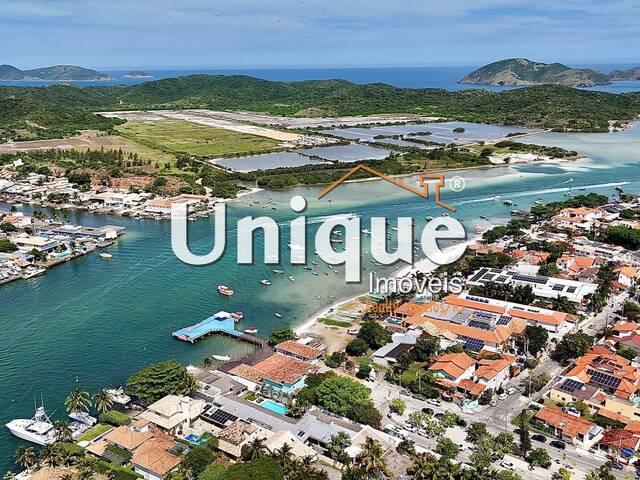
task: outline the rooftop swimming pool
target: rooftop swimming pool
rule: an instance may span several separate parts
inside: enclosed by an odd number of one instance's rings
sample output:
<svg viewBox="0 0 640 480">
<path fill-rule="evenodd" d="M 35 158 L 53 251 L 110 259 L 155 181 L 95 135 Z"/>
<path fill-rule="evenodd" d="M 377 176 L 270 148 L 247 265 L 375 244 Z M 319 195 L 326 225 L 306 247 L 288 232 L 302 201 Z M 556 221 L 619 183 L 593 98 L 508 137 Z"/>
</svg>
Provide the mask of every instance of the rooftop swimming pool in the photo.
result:
<svg viewBox="0 0 640 480">
<path fill-rule="evenodd" d="M 288 409 L 283 405 L 272 400 L 268 399 L 266 399 L 260 403 L 261 406 L 281 415 L 285 415 L 288 411 Z"/>
</svg>

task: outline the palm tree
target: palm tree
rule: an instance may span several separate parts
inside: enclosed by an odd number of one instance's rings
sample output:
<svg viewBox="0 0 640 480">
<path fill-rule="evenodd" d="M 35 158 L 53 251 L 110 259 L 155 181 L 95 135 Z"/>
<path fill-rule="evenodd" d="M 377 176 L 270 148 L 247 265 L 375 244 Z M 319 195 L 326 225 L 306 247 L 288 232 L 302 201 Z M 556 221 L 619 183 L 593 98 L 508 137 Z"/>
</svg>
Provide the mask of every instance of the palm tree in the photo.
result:
<svg viewBox="0 0 640 480">
<path fill-rule="evenodd" d="M 190 395 L 194 392 L 198 390 L 200 387 L 198 379 L 193 375 L 185 371 L 183 379 L 183 395 Z"/>
<path fill-rule="evenodd" d="M 202 362 L 202 367 L 206 370 L 207 370 L 212 367 L 212 362 L 211 358 L 207 356 L 207 357 L 204 358 Z"/>
<path fill-rule="evenodd" d="M 389 475 L 386 459 L 384 457 L 384 450 L 381 444 L 367 436 L 362 446 L 362 451 L 358 457 L 357 462 L 360 467 L 365 474 L 372 477 L 383 475 Z"/>
<path fill-rule="evenodd" d="M 81 478 L 86 478 L 90 477 L 94 473 L 97 461 L 94 458 L 86 456 L 79 460 L 77 464 L 77 470 L 80 474 Z"/>
<path fill-rule="evenodd" d="M 113 404 L 113 396 L 106 389 L 102 389 L 94 394 L 93 399 L 96 410 L 100 413 L 103 413 L 110 410 Z"/>
<path fill-rule="evenodd" d="M 36 464 L 36 457 L 34 449 L 31 447 L 27 447 L 21 446 L 16 450 L 15 455 L 15 462 L 22 467 L 28 470 L 32 466 Z"/>
<path fill-rule="evenodd" d="M 39 458 L 40 462 L 45 465 L 52 467 L 56 467 L 62 464 L 63 460 L 60 449 L 57 445 L 45 445 L 40 451 Z"/>
<path fill-rule="evenodd" d="M 54 423 L 54 433 L 56 441 L 61 442 L 65 442 L 69 441 L 72 437 L 72 432 L 70 424 L 68 420 L 56 420 Z"/>
<path fill-rule="evenodd" d="M 89 393 L 88 393 L 77 388 L 70 392 L 66 399 L 64 403 L 66 408 L 69 413 L 83 412 L 87 412 L 91 404 L 90 399 Z"/>
<path fill-rule="evenodd" d="M 330 441 L 328 445 L 327 450 L 331 458 L 343 464 L 348 463 L 350 457 L 346 454 L 346 450 L 351 444 L 351 439 L 347 433 L 343 432 L 339 432 L 330 436 Z"/>
<path fill-rule="evenodd" d="M 280 464 L 283 468 L 285 472 L 288 472 L 292 462 L 293 458 L 292 448 L 289 444 L 285 442 L 280 449 L 275 450 L 272 455 Z"/>
<path fill-rule="evenodd" d="M 254 438 L 252 441 L 243 447 L 242 458 L 246 461 L 250 461 L 265 457 L 267 453 L 267 450 L 264 439 L 260 438 Z"/>
</svg>

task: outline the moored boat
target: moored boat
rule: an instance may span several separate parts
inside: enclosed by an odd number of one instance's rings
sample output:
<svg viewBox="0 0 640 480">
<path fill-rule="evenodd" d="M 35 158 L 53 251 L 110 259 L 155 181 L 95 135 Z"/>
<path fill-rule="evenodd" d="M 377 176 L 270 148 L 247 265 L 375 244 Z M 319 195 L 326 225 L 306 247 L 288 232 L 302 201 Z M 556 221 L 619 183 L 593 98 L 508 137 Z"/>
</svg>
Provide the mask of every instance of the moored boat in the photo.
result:
<svg viewBox="0 0 640 480">
<path fill-rule="evenodd" d="M 231 296 L 235 293 L 234 292 L 232 289 L 225 285 L 218 285 L 218 287 L 217 288 L 219 293 L 226 296 Z"/>
<path fill-rule="evenodd" d="M 244 332 L 250 334 L 254 334 L 258 333 L 258 329 L 254 326 L 251 327 L 246 329 L 245 328 Z"/>
<path fill-rule="evenodd" d="M 111 259 L 113 255 L 105 252 L 101 252 L 100 254 L 99 252 L 99 257 L 103 259 Z"/>
<path fill-rule="evenodd" d="M 213 354 L 214 355 L 211 355 L 213 359 L 220 361 L 228 361 L 231 359 L 230 356 Z"/>
<path fill-rule="evenodd" d="M 274 268 L 273 273 L 278 274 L 283 274 L 284 272 L 284 271 L 279 269 L 275 269 Z"/>
<path fill-rule="evenodd" d="M 271 282 L 270 281 L 266 279 L 262 279 L 260 282 L 262 285 L 269 286 L 271 285 Z"/>
<path fill-rule="evenodd" d="M 296 280 L 294 276 L 290 276 L 288 277 L 289 281 L 294 282 L 296 281 L 294 280 Z"/>
<path fill-rule="evenodd" d="M 282 315 L 280 313 L 276 312 L 274 312 L 275 317 L 278 318 L 282 318 Z"/>
<path fill-rule="evenodd" d="M 13 435 L 29 442 L 44 446 L 55 442 L 54 425 L 46 413 L 44 406 L 36 408 L 34 417 L 30 419 L 14 419 L 5 425 Z"/>
</svg>

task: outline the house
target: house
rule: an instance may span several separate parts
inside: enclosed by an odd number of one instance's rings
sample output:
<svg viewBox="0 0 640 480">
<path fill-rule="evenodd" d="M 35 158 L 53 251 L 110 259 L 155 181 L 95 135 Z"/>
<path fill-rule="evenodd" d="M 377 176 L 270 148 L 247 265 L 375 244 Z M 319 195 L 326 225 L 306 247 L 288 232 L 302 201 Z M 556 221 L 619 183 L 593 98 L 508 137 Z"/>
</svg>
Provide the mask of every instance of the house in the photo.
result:
<svg viewBox="0 0 640 480">
<path fill-rule="evenodd" d="M 274 347 L 276 352 L 283 355 L 288 356 L 304 361 L 310 362 L 318 359 L 324 354 L 322 349 L 307 345 L 299 341 L 289 340 L 278 344 Z"/>
<path fill-rule="evenodd" d="M 476 361 L 466 353 L 450 353 L 441 355 L 436 358 L 434 363 L 429 367 L 429 371 L 433 373 L 439 383 L 445 383 L 448 385 L 456 385 L 465 379 L 471 379 L 474 373 L 476 365 Z"/>
<path fill-rule="evenodd" d="M 372 355 L 372 360 L 376 363 L 384 366 L 388 366 L 397 362 L 400 355 L 409 351 L 413 348 L 416 343 L 418 338 L 422 335 L 421 331 L 414 330 L 406 333 L 396 333 L 392 334 L 391 341 L 377 350 Z"/>
<path fill-rule="evenodd" d="M 22 228 L 31 225 L 32 221 L 32 217 L 24 215 L 22 212 L 17 212 L 10 215 L 8 215 L 2 218 L 2 223 L 8 223 L 13 225 L 18 228 Z"/>
<path fill-rule="evenodd" d="M 632 430 L 626 429 L 614 429 L 606 431 L 598 443 L 598 449 L 610 458 L 620 463 L 629 464 L 640 450 L 640 433 Z"/>
<path fill-rule="evenodd" d="M 257 426 L 239 419 L 238 419 L 218 432 L 216 435 L 218 439 L 218 449 L 219 449 L 232 457 L 237 459 L 242 456 L 242 447 L 248 444 L 256 438 L 266 439 L 267 435 L 263 430 Z"/>
<path fill-rule="evenodd" d="M 51 252 L 62 244 L 58 241 L 53 239 L 49 239 L 41 236 L 34 236 L 23 233 L 9 237 L 9 240 L 17 246 L 20 251 L 25 252 L 29 252 L 34 249 L 40 252 L 47 253 Z"/>
<path fill-rule="evenodd" d="M 510 380 L 511 366 L 516 358 L 513 355 L 501 354 L 499 358 L 479 358 L 476 369 L 473 375 L 473 381 L 490 389 L 497 390 L 505 385 Z"/>
<path fill-rule="evenodd" d="M 145 211 L 149 213 L 161 215 L 170 215 L 171 213 L 172 205 L 177 204 L 185 204 L 188 213 L 194 212 L 198 206 L 208 201 L 207 197 L 198 195 L 190 195 L 184 194 L 169 198 L 161 198 L 149 200 L 145 203 Z"/>
<path fill-rule="evenodd" d="M 309 362 L 279 353 L 274 353 L 253 365 L 241 364 L 233 367 L 228 373 L 236 377 L 250 389 L 254 391 L 258 388 L 262 388 L 264 394 L 272 394 L 276 397 L 283 395 L 289 395 L 305 386 L 304 382 L 308 374 L 314 370 L 313 365 Z"/>
<path fill-rule="evenodd" d="M 634 285 L 638 272 L 636 268 L 629 266 L 622 266 L 615 269 L 618 274 L 618 280 L 617 280 L 620 284 L 626 288 L 628 288 Z"/>
<path fill-rule="evenodd" d="M 318 452 L 304 443 L 296 436 L 288 430 L 283 430 L 271 435 L 266 439 L 265 444 L 266 448 L 272 453 L 273 453 L 282 448 L 285 444 L 291 447 L 291 453 L 296 458 L 310 457 L 315 460 L 318 456 Z"/>
<path fill-rule="evenodd" d="M 189 426 L 191 422 L 197 419 L 204 409 L 206 403 L 202 400 L 184 396 L 168 395 L 148 406 L 147 410 L 141 413 L 138 418 L 146 420 L 169 432 L 174 432 L 178 431 L 184 426 Z"/>
<path fill-rule="evenodd" d="M 178 467 L 181 461 L 179 457 L 169 451 L 175 447 L 175 443 L 169 436 L 155 437 L 145 442 L 133 452 L 131 463 L 134 468 L 134 471 L 147 480 L 162 480 L 170 472 Z"/>
<path fill-rule="evenodd" d="M 592 422 L 554 408 L 548 407 L 543 407 L 535 415 L 535 421 L 540 423 L 553 430 L 556 436 L 564 441 L 585 449 L 589 449 L 602 438 L 604 432 L 601 427 Z"/>
</svg>

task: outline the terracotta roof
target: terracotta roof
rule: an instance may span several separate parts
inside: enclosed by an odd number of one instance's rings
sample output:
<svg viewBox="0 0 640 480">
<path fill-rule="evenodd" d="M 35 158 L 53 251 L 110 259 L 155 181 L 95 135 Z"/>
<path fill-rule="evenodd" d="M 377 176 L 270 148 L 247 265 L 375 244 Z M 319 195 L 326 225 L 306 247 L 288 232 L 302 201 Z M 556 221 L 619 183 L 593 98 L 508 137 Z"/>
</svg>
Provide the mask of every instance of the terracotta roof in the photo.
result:
<svg viewBox="0 0 640 480">
<path fill-rule="evenodd" d="M 606 431 L 603 437 L 598 443 L 604 445 L 612 446 L 618 449 L 625 448 L 635 451 L 637 451 L 640 445 L 640 434 L 637 433 L 630 430 L 620 429 L 613 430 Z"/>
<path fill-rule="evenodd" d="M 636 331 L 640 329 L 640 325 L 638 323 L 626 321 L 625 321 L 618 323 L 612 327 L 613 330 L 619 332 Z"/>
<path fill-rule="evenodd" d="M 240 377 L 255 383 L 261 383 L 264 378 L 262 372 L 253 367 L 249 365 L 244 364 L 240 364 L 235 367 L 228 372 L 231 374 Z"/>
<path fill-rule="evenodd" d="M 536 419 L 561 431 L 563 435 L 572 438 L 579 434 L 584 435 L 589 431 L 591 427 L 595 425 L 594 423 L 574 416 L 559 410 L 548 407 L 543 407 L 536 413 L 535 417 Z"/>
<path fill-rule="evenodd" d="M 475 382 L 469 379 L 464 379 L 457 385 L 462 388 L 472 395 L 477 396 L 483 392 L 486 387 L 486 385 Z"/>
<path fill-rule="evenodd" d="M 623 266 L 625 267 L 620 267 L 618 270 L 619 273 L 627 277 L 631 277 L 632 278 L 636 276 L 637 274 L 637 269 L 634 268 L 629 266 Z"/>
<path fill-rule="evenodd" d="M 461 375 L 469 368 L 475 364 L 475 360 L 463 351 L 462 353 L 451 353 L 442 355 L 436 358 L 436 360 L 429 368 L 430 371 L 443 371 L 452 378 L 456 379 Z"/>
<path fill-rule="evenodd" d="M 595 260 L 593 258 L 589 257 L 580 256 L 576 256 L 574 259 L 574 263 L 579 267 L 581 268 L 585 268 L 589 267 L 593 265 Z"/>
<path fill-rule="evenodd" d="M 265 379 L 278 383 L 285 383 L 291 385 L 304 378 L 312 367 L 310 363 L 277 353 L 270 356 L 264 360 L 254 365 L 254 368 L 262 374 Z"/>
<path fill-rule="evenodd" d="M 131 463 L 145 470 L 156 474 L 162 477 L 170 471 L 177 467 L 180 463 L 180 458 L 167 451 L 174 446 L 174 442 L 169 438 L 162 437 L 160 438 L 154 438 L 146 442 L 136 449 L 132 456 Z"/>
<path fill-rule="evenodd" d="M 526 327 L 526 321 L 519 319 L 514 319 L 506 326 L 501 325 L 497 327 L 495 331 L 491 331 L 462 324 L 462 325 L 450 322 L 432 319 L 427 319 L 420 317 L 416 324 L 421 325 L 426 323 L 430 323 L 438 329 L 442 330 L 446 330 L 458 336 L 463 336 L 497 344 L 502 344 L 514 334 L 519 334 L 523 332 Z M 414 317 L 407 319 L 408 323 L 413 323 Z"/>
<path fill-rule="evenodd" d="M 478 368 L 476 369 L 475 376 L 481 378 L 488 380 L 492 379 L 497 375 L 504 370 L 509 368 L 513 360 L 508 358 L 502 358 L 494 360 L 484 359 L 480 359 Z"/>
<path fill-rule="evenodd" d="M 450 294 L 443 299 L 444 302 L 448 304 L 472 308 L 494 313 L 504 314 L 506 310 L 504 307 L 492 305 L 474 301 L 464 298 L 458 296 L 454 294 Z"/>
<path fill-rule="evenodd" d="M 218 439 L 236 446 L 241 445 L 251 434 L 255 433 L 258 429 L 257 427 L 241 420 L 237 420 L 232 423 L 220 431 L 217 435 Z"/>
<path fill-rule="evenodd" d="M 132 451 L 145 442 L 154 436 L 153 432 L 149 430 L 142 432 L 137 431 L 128 426 L 121 426 L 112 430 L 103 437 L 106 440 L 111 443 L 121 447 L 127 450 Z"/>
<path fill-rule="evenodd" d="M 604 408 L 600 408 L 597 413 L 602 416 L 603 416 L 612 420 L 618 421 L 622 423 L 627 424 L 629 420 L 628 419 L 628 418 L 620 413 L 617 413 L 610 410 Z"/>
<path fill-rule="evenodd" d="M 541 323 L 549 324 L 554 325 L 559 325 L 567 320 L 568 314 L 563 312 L 553 311 L 553 313 L 549 314 L 533 312 L 521 310 L 514 308 L 509 309 L 509 313 L 512 317 L 516 317 L 535 321 Z"/>
<path fill-rule="evenodd" d="M 322 350 L 306 345 L 300 343 L 293 340 L 289 340 L 278 344 L 275 347 L 276 350 L 288 353 L 302 357 L 308 360 L 312 360 L 317 358 L 322 354 Z"/>
</svg>

